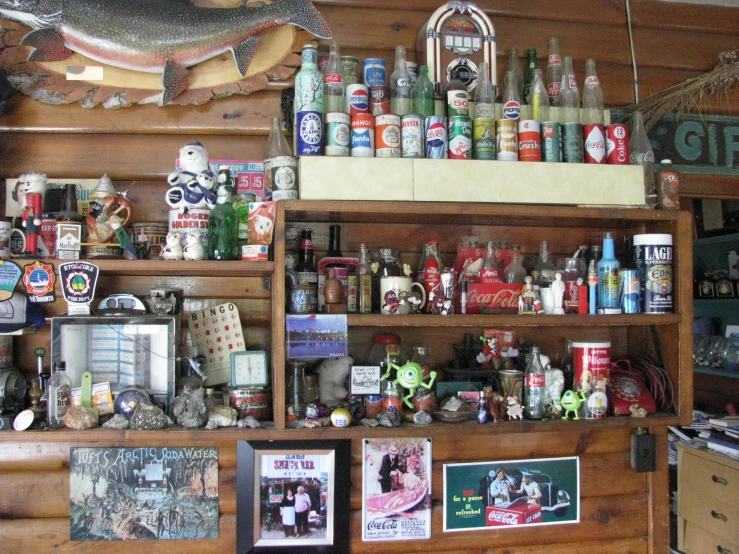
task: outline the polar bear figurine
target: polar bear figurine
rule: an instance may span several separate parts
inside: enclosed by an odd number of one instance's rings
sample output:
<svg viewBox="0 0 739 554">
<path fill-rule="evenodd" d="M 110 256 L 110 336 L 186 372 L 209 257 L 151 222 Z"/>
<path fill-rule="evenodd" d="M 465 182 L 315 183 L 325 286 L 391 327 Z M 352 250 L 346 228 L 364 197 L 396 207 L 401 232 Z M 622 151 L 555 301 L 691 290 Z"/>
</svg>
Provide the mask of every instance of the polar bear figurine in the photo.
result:
<svg viewBox="0 0 739 554">
<path fill-rule="evenodd" d="M 168 190 L 165 197 L 168 205 L 174 209 L 179 209 L 185 212 L 189 209 L 211 207 L 215 204 L 216 196 L 213 192 L 215 185 L 215 178 L 210 168 L 208 152 L 200 142 L 192 142 L 181 148 L 179 152 L 179 159 L 180 169 L 170 174 L 167 178 L 167 182 L 172 188 Z"/>
<path fill-rule="evenodd" d="M 183 260 L 183 254 L 180 233 L 172 231 L 168 233 L 166 237 L 166 243 L 162 248 L 162 257 L 166 260 Z"/>
<path fill-rule="evenodd" d="M 183 255 L 185 260 L 204 260 L 204 248 L 199 234 L 195 232 L 189 232 L 186 237 L 186 243 L 183 249 Z"/>
</svg>

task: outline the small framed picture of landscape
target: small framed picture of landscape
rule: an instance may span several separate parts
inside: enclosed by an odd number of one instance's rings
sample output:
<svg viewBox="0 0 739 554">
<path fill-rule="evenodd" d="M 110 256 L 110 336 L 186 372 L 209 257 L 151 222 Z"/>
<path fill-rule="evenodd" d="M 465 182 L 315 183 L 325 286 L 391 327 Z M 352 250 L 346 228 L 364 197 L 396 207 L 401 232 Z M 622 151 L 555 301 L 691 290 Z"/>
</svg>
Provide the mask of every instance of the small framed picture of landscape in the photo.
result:
<svg viewBox="0 0 739 554">
<path fill-rule="evenodd" d="M 344 313 L 339 315 L 331 314 L 316 314 L 302 315 L 287 314 L 286 319 L 287 359 L 326 358 L 343 357 L 348 355 L 348 336 L 347 317 Z"/>
</svg>

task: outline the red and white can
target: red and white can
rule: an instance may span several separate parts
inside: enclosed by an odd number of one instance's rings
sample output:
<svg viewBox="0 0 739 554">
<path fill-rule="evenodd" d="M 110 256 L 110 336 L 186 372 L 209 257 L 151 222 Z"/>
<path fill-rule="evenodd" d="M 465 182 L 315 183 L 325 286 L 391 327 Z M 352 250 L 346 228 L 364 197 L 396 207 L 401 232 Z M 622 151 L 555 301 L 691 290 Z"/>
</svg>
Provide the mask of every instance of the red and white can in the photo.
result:
<svg viewBox="0 0 739 554">
<path fill-rule="evenodd" d="M 240 419 L 248 416 L 252 416 L 258 421 L 272 421 L 272 392 L 270 387 L 255 387 L 253 388 L 231 388 L 227 389 L 229 400 L 229 405 L 238 411 Z"/>
<path fill-rule="evenodd" d="M 521 120 L 518 124 L 518 161 L 541 162 L 541 142 L 540 123 L 535 120 Z"/>
<path fill-rule="evenodd" d="M 391 113 L 391 107 L 390 103 L 391 91 L 390 87 L 386 86 L 369 86 L 370 106 L 370 113 L 375 116 Z"/>
<path fill-rule="evenodd" d="M 630 164 L 630 155 L 628 143 L 628 130 L 626 124 L 613 124 L 606 127 L 606 140 L 607 164 L 624 165 Z"/>
<path fill-rule="evenodd" d="M 572 351 L 574 367 L 575 387 L 578 390 L 591 390 L 595 384 L 602 380 L 606 383 L 608 379 L 611 365 L 611 343 L 607 341 L 574 341 L 572 347 Z"/>
<path fill-rule="evenodd" d="M 354 115 L 369 112 L 369 90 L 367 86 L 363 84 L 351 84 L 346 86 L 346 105 L 350 115 Z"/>
<path fill-rule="evenodd" d="M 384 114 L 376 117 L 376 141 L 375 156 L 387 158 L 401 158 L 401 137 L 400 116 L 392 114 Z"/>
<path fill-rule="evenodd" d="M 359 113 L 351 116 L 351 157 L 374 157 L 375 151 L 375 117 L 368 113 Z"/>
<path fill-rule="evenodd" d="M 600 124 L 588 124 L 583 126 L 583 137 L 584 159 L 585 163 L 602 164 L 606 164 L 606 152 L 604 132 L 604 127 Z"/>
</svg>

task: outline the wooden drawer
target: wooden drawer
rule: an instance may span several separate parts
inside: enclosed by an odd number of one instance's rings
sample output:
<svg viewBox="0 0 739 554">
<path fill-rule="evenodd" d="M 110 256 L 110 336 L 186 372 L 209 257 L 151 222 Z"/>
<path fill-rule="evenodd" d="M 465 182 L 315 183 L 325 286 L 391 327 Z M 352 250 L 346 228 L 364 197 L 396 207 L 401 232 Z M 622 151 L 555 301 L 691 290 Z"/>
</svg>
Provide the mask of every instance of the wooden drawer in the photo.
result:
<svg viewBox="0 0 739 554">
<path fill-rule="evenodd" d="M 733 542 L 739 542 L 739 507 L 735 498 L 732 503 L 723 502 L 709 497 L 700 491 L 696 491 L 692 494 L 680 493 L 679 508 L 680 517 L 691 523 L 696 524 L 711 533 Z"/>
<path fill-rule="evenodd" d="M 686 453 L 679 469 L 680 473 L 679 478 L 681 497 L 683 489 L 690 497 L 699 494 L 701 498 L 713 498 L 730 503 L 736 503 L 739 498 L 739 470 L 720 463 Z"/>
<path fill-rule="evenodd" d="M 690 554 L 739 554 L 739 540 L 736 542 L 732 542 L 724 538 L 714 535 L 702 528 L 688 521 L 685 525 L 685 537 L 683 549 Z"/>
</svg>

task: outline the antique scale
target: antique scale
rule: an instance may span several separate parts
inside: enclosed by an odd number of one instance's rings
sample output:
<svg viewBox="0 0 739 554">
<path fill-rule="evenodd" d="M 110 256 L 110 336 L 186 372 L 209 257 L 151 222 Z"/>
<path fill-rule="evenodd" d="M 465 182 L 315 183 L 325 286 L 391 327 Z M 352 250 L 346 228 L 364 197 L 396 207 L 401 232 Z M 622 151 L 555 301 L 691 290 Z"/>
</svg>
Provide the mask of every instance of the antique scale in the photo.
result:
<svg viewBox="0 0 739 554">
<path fill-rule="evenodd" d="M 484 62 L 488 63 L 491 84 L 496 85 L 496 39 L 493 25 L 485 13 L 472 3 L 452 1 L 437 9 L 419 33 L 417 40 L 418 64 L 425 63 L 429 69 L 429 79 L 433 82 L 436 95 L 440 96 L 449 79 L 456 75 L 467 87 L 471 95 L 476 87 L 479 76 L 479 63 Z"/>
</svg>

